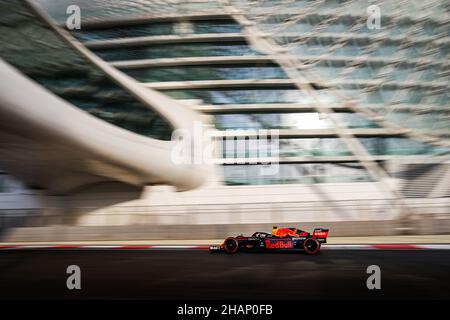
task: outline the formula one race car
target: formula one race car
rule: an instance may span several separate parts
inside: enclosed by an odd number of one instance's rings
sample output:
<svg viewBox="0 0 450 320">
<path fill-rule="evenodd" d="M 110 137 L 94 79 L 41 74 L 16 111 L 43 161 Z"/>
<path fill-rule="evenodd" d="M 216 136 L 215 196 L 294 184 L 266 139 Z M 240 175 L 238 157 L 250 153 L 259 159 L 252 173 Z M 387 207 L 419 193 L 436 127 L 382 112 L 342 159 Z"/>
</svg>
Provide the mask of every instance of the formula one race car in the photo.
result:
<svg viewBox="0 0 450 320">
<path fill-rule="evenodd" d="M 263 232 L 256 232 L 250 237 L 246 237 L 242 235 L 227 238 L 221 245 L 210 246 L 210 252 L 221 252 L 223 251 L 231 254 L 240 251 L 264 251 L 287 250 L 302 250 L 311 255 L 318 253 L 322 243 L 326 243 L 329 230 L 322 228 L 315 228 L 312 234 L 309 233 L 296 228 L 283 228 L 273 227 L 271 234 Z"/>
</svg>

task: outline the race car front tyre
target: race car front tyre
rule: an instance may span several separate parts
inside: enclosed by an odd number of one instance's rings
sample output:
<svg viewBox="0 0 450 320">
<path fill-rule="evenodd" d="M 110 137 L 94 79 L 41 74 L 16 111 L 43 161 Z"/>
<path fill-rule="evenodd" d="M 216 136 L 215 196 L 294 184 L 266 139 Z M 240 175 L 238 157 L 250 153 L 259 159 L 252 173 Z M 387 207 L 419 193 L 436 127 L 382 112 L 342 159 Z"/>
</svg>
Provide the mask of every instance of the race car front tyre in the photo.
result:
<svg viewBox="0 0 450 320">
<path fill-rule="evenodd" d="M 227 238 L 224 242 L 224 251 L 227 253 L 232 254 L 237 252 L 239 248 L 239 246 L 238 241 L 234 238 Z"/>
<path fill-rule="evenodd" d="M 305 240 L 303 244 L 304 250 L 307 254 L 313 255 L 317 253 L 318 252 L 320 248 L 320 244 L 317 240 L 312 238 L 309 238 Z"/>
</svg>

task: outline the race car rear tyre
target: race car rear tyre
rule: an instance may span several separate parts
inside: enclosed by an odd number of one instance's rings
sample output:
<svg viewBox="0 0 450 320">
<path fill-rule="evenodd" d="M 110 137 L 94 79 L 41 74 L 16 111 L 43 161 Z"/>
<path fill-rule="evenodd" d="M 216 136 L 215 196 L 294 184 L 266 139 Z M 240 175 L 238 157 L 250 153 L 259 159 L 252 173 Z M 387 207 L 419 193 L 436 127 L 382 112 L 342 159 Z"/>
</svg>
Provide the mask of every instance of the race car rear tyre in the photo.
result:
<svg viewBox="0 0 450 320">
<path fill-rule="evenodd" d="M 303 244 L 304 250 L 307 254 L 313 255 L 317 253 L 318 252 L 320 248 L 320 244 L 317 240 L 312 238 L 309 238 L 305 240 Z"/>
<path fill-rule="evenodd" d="M 224 242 L 224 251 L 227 253 L 232 254 L 237 252 L 239 248 L 239 244 L 237 240 L 234 238 L 227 238 Z"/>
</svg>

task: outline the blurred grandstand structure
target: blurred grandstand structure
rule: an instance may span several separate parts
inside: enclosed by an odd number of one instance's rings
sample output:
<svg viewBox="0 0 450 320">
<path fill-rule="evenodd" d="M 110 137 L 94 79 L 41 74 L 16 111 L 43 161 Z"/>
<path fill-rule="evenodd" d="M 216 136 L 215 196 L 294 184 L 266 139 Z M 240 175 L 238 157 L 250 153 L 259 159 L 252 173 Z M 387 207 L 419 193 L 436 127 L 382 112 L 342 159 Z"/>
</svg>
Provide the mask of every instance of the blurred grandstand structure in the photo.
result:
<svg viewBox="0 0 450 320">
<path fill-rule="evenodd" d="M 190 1 L 85 0 L 71 1 L 29 0 L 13 5 L 2 1 L 0 36 L 6 45 L 0 49 L 2 76 L 11 74 L 0 90 L 0 113 L 5 113 L 8 93 L 22 80 L 22 92 L 35 92 L 54 104 L 60 110 L 56 119 L 69 129 L 78 118 L 84 125 L 71 134 L 83 133 L 83 140 L 92 135 L 92 148 L 86 148 L 74 138 L 60 140 L 47 137 L 59 133 L 47 123 L 45 136 L 23 125 L 23 118 L 1 126 L 0 167 L 15 176 L 0 173 L 0 227 L 4 238 L 15 240 L 78 240 L 186 238 L 220 238 L 231 233 L 268 229 L 273 225 L 296 224 L 304 228 L 320 223 L 331 228 L 333 235 L 441 234 L 450 232 L 450 112 L 449 108 L 450 4 L 444 0 L 406 1 L 305 0 L 293 1 L 244 0 Z M 201 120 L 206 128 L 214 130 L 213 142 L 216 146 L 215 166 L 176 167 L 167 160 L 172 128 L 192 128 L 193 120 Z M 227 136 L 255 139 L 255 130 L 279 129 L 279 145 L 275 155 L 280 161 L 277 174 L 263 175 L 264 161 L 254 155 L 268 150 L 240 150 Z M 130 132 L 126 140 L 142 139 L 143 150 L 120 139 L 104 147 L 102 121 Z M 78 4 L 82 15 L 81 30 L 65 30 L 67 5 Z M 25 131 L 46 148 L 32 150 L 19 139 L 11 143 L 11 132 L 23 138 Z M 39 108 L 45 115 L 55 110 L 41 107 L 37 98 L 28 94 L 28 100 L 16 98 L 18 104 L 28 104 L 27 113 Z M 380 10 L 380 28 L 370 28 L 368 22 L 373 4 Z M 104 139 L 115 141 L 118 131 L 111 127 Z M 29 166 L 37 157 L 49 171 Z M 29 82 L 39 83 L 45 93 L 33 89 Z M 161 151 L 154 147 L 154 140 L 168 147 Z"/>
</svg>

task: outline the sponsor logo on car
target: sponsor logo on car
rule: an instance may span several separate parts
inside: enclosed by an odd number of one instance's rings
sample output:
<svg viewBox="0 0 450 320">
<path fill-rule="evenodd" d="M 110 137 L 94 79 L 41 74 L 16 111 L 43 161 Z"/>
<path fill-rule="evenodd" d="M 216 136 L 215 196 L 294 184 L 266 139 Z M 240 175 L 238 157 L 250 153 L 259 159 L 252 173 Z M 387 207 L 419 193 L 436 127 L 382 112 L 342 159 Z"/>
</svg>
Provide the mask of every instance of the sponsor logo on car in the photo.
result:
<svg viewBox="0 0 450 320">
<path fill-rule="evenodd" d="M 292 242 L 291 240 L 271 240 L 267 239 L 265 240 L 266 248 L 271 249 L 289 249 L 293 247 Z"/>
</svg>

